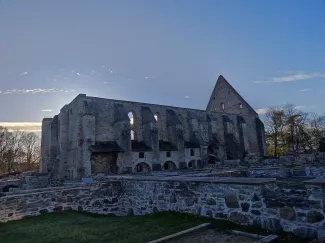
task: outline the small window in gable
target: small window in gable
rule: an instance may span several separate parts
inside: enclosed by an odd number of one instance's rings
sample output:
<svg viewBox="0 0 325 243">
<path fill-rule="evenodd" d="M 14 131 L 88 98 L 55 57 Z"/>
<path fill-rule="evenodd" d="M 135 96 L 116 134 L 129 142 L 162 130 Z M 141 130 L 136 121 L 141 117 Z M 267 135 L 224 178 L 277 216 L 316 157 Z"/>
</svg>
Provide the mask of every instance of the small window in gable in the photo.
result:
<svg viewBox="0 0 325 243">
<path fill-rule="evenodd" d="M 221 109 L 224 110 L 225 110 L 225 103 L 221 103 Z"/>
<path fill-rule="evenodd" d="M 139 154 L 139 158 L 144 158 L 144 152 L 140 152 Z"/>
<path fill-rule="evenodd" d="M 166 157 L 171 157 L 171 152 L 169 151 L 167 152 L 166 153 Z"/>
<path fill-rule="evenodd" d="M 244 108 L 243 107 L 242 103 L 240 103 L 239 106 L 240 109 Z"/>
<path fill-rule="evenodd" d="M 195 156 L 195 151 L 196 150 L 192 149 L 190 151 L 190 156 Z"/>
</svg>

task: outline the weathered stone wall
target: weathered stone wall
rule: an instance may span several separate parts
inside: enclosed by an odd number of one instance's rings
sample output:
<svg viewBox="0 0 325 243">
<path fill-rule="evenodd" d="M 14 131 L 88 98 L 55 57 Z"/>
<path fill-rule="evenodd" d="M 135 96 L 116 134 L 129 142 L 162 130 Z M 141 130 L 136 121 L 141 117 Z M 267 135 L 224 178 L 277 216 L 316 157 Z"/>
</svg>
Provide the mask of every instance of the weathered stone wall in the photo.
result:
<svg viewBox="0 0 325 243">
<path fill-rule="evenodd" d="M 223 161 L 227 159 L 242 159 L 245 153 L 260 155 L 264 155 L 265 147 L 264 127 L 255 112 L 227 82 L 223 82 L 224 78 L 220 77 L 216 85 L 226 85 L 225 89 L 230 92 L 230 98 L 225 110 L 214 109 L 215 101 L 210 102 L 206 110 L 191 109 L 135 102 L 90 97 L 83 94 L 78 95 L 72 102 L 61 109 L 60 113 L 50 121 L 50 127 L 47 126 L 48 119 L 43 121 L 44 131 L 42 141 L 42 161 L 41 172 L 54 171 L 60 179 L 70 179 L 80 178 L 91 174 L 90 161 L 93 147 L 105 143 L 117 144 L 120 148 L 110 152 L 118 153 L 116 164 L 119 173 L 131 172 L 136 164 L 144 162 L 133 156 L 134 149 L 131 145 L 131 128 L 134 133 L 135 140 L 146 145 L 147 149 L 143 152 L 150 151 L 150 161 L 146 162 L 151 170 L 160 166 L 161 170 L 166 161 L 165 156 L 161 156 L 160 141 L 172 143 L 174 148 L 169 150 L 175 151 L 174 159 L 178 169 L 185 169 L 191 160 L 198 161 L 207 161 L 212 150 L 216 161 Z M 195 158 L 189 158 L 187 148 L 200 149 L 196 153 Z M 223 99 L 223 93 L 218 92 L 210 97 L 214 100 Z M 131 125 L 128 115 L 130 111 L 133 115 L 133 124 Z M 51 141 L 49 155 L 47 155 L 47 140 Z"/>
<path fill-rule="evenodd" d="M 324 225 L 324 206 L 325 190 L 324 186 L 316 186 L 310 185 L 306 186 L 280 187 L 274 184 L 255 185 L 214 183 L 209 182 L 179 181 L 157 181 L 122 180 L 93 183 L 82 187 L 53 189 L 49 188 L 42 191 L 32 190 L 24 194 L 11 195 L 0 198 L 0 223 L 28 216 L 64 210 L 73 210 L 84 211 L 102 214 L 110 214 L 118 216 L 133 215 L 139 215 L 168 210 L 191 213 L 216 218 L 227 219 L 239 224 L 256 225 L 274 231 L 291 231 L 298 235 L 305 237 L 323 237 L 325 232 Z"/>
<path fill-rule="evenodd" d="M 42 122 L 42 128 L 41 147 L 41 156 L 40 171 L 41 173 L 45 173 L 49 171 L 48 170 L 47 166 L 49 162 L 50 158 L 50 146 L 51 130 L 51 126 L 52 118 L 44 118 Z"/>
</svg>

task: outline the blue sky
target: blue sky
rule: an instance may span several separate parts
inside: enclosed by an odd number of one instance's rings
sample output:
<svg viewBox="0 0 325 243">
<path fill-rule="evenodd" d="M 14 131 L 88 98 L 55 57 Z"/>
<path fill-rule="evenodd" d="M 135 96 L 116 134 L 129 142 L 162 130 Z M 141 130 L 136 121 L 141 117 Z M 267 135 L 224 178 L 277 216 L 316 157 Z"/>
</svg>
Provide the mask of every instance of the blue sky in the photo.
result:
<svg viewBox="0 0 325 243">
<path fill-rule="evenodd" d="M 43 117 L 50 117 L 57 113 L 63 105 L 70 102 L 78 93 L 109 98 L 205 109 L 217 78 L 221 73 L 256 110 L 284 103 L 294 103 L 306 111 L 324 113 L 323 104 L 325 89 L 325 1 L 321 0 L 308 1 L 304 0 L 252 0 L 248 1 L 236 0 L 162 0 L 149 1 L 137 0 L 98 0 L 94 1 L 74 0 L 54 0 L 50 1 L 34 0 L 23 1 L 15 0 L 0 0 L 0 122 L 40 122 Z"/>
</svg>

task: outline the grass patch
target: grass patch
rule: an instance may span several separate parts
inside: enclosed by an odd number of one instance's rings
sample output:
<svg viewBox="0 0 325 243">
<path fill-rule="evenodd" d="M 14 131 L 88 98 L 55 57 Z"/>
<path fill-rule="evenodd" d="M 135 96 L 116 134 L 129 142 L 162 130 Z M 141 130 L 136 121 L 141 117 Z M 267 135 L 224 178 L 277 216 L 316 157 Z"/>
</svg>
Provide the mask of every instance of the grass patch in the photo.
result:
<svg viewBox="0 0 325 243">
<path fill-rule="evenodd" d="M 124 243 L 146 242 L 196 226 L 200 224 L 209 222 L 223 229 L 234 229 L 259 234 L 268 234 L 268 232 L 262 229 L 237 225 L 228 221 L 218 220 L 193 215 L 170 212 L 162 212 L 143 216 L 121 217 L 116 217 L 80 212 L 62 212 L 60 213 L 53 213 L 0 224 L 0 242 L 11 243 L 86 243 L 105 243 L 109 242 Z M 291 234 L 283 233 L 279 242 L 297 243 L 302 242 L 307 242 L 292 236 Z"/>
<path fill-rule="evenodd" d="M 304 167 L 300 164 L 297 164 L 294 163 L 290 164 L 283 164 L 282 167 L 285 168 L 300 168 Z"/>
</svg>

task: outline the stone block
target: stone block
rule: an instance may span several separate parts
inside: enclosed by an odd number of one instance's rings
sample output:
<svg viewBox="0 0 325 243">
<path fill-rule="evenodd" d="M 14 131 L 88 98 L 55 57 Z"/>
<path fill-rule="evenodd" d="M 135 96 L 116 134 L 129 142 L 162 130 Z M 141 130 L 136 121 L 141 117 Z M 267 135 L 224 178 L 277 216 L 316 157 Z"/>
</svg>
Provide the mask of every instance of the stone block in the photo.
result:
<svg viewBox="0 0 325 243">
<path fill-rule="evenodd" d="M 43 209 L 39 210 L 40 215 L 41 214 L 44 214 L 48 213 L 48 210 L 46 209 Z"/>
<path fill-rule="evenodd" d="M 241 213 L 237 212 L 234 212 L 230 213 L 230 215 L 228 219 L 233 222 L 239 224 L 248 224 L 250 223 L 249 218 L 245 215 Z"/>
<path fill-rule="evenodd" d="M 127 216 L 134 216 L 134 212 L 133 208 L 129 208 L 127 214 Z"/>
<path fill-rule="evenodd" d="M 251 213 L 255 215 L 261 215 L 261 212 L 258 210 L 253 209 L 252 211 L 251 209 Z"/>
<path fill-rule="evenodd" d="M 293 208 L 291 207 L 286 206 L 286 207 L 281 208 L 279 212 L 280 213 L 280 217 L 286 220 L 292 221 L 296 219 L 296 214 Z"/>
<path fill-rule="evenodd" d="M 239 208 L 239 206 L 236 193 L 234 192 L 228 192 L 224 195 L 226 206 L 229 208 Z"/>
<path fill-rule="evenodd" d="M 310 239 L 315 238 L 317 237 L 317 233 L 316 229 L 312 228 L 304 227 L 298 227 L 294 229 L 293 232 L 296 235 L 303 238 L 306 238 Z"/>
<path fill-rule="evenodd" d="M 307 218 L 308 223 L 312 223 L 311 224 L 320 222 L 324 220 L 324 215 L 317 211 L 310 211 L 309 213 L 308 211 Z"/>
<path fill-rule="evenodd" d="M 216 205 L 216 201 L 214 199 L 210 198 L 206 201 L 207 206 L 208 205 Z"/>
<path fill-rule="evenodd" d="M 59 207 L 56 207 L 52 210 L 55 212 L 59 212 L 63 210 L 63 207 L 61 206 L 57 206 Z"/>
<path fill-rule="evenodd" d="M 254 225 L 270 231 L 273 232 L 280 232 L 284 229 L 283 228 L 281 224 L 279 219 L 273 218 L 266 218 L 258 217 L 254 219 L 253 222 Z"/>
<path fill-rule="evenodd" d="M 215 214 L 215 218 L 227 219 L 228 218 L 228 214 L 226 213 L 218 212 L 216 213 Z"/>
<path fill-rule="evenodd" d="M 245 202 L 246 203 L 242 203 L 240 204 L 243 212 L 248 212 L 250 208 L 250 204 Z"/>
</svg>

